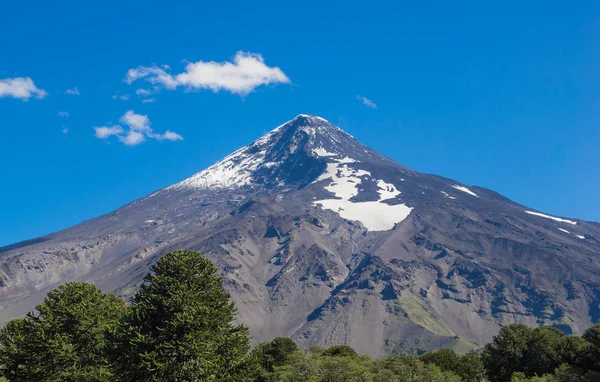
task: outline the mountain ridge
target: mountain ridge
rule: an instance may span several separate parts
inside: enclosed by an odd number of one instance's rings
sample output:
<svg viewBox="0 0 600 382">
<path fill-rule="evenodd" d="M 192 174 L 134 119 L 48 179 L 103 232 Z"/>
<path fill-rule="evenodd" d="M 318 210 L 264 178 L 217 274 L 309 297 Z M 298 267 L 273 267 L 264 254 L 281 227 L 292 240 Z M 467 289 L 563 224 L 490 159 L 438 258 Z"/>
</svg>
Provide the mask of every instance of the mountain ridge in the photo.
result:
<svg viewBox="0 0 600 382">
<path fill-rule="evenodd" d="M 257 340 L 266 340 L 278 335 L 290 335 L 304 345 L 346 343 L 370 354 L 418 352 L 442 346 L 472 348 L 489 340 L 501 326 L 514 322 L 555 325 L 568 332 L 579 332 L 600 320 L 600 258 L 600 224 L 556 217 L 531 210 L 490 190 L 411 170 L 367 147 L 321 117 L 301 114 L 187 179 L 129 203 L 109 213 L 49 235 L 0 248 L 0 321 L 23 314 L 42 298 L 44 292 L 62 282 L 75 279 L 92 282 L 124 297 L 130 296 L 151 264 L 169 249 L 192 249 L 201 251 L 221 269 L 225 286 L 238 306 L 241 320 L 249 325 Z"/>
</svg>

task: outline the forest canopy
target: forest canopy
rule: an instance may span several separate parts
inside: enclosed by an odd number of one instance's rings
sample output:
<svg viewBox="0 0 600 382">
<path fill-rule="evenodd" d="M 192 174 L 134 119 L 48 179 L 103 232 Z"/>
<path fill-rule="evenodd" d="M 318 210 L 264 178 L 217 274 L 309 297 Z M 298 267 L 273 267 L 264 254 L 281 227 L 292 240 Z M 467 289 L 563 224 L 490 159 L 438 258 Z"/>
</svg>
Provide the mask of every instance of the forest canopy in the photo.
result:
<svg viewBox="0 0 600 382">
<path fill-rule="evenodd" d="M 214 265 L 199 253 L 191 251 L 173 251 L 163 256 L 156 262 L 129 304 L 111 294 L 104 293 L 93 285 L 81 282 L 67 283 L 48 293 L 43 302 L 23 318 L 13 319 L 0 330 L 0 381 L 22 382 L 29 381 L 95 381 L 99 382 L 136 381 L 263 381 L 316 382 L 359 381 L 364 382 L 405 381 L 494 382 L 547 381 L 600 381 L 600 323 L 591 327 L 582 336 L 568 335 L 553 327 L 530 328 L 520 324 L 507 325 L 478 353 L 459 354 L 448 348 L 420 355 L 402 356 L 394 355 L 378 359 L 359 354 L 349 346 L 340 344 L 325 349 L 314 346 L 308 350 L 302 349 L 290 338 L 279 337 L 251 348 L 251 342 L 246 326 L 236 323 L 236 309 L 228 294 L 222 289 L 222 279 Z"/>
</svg>

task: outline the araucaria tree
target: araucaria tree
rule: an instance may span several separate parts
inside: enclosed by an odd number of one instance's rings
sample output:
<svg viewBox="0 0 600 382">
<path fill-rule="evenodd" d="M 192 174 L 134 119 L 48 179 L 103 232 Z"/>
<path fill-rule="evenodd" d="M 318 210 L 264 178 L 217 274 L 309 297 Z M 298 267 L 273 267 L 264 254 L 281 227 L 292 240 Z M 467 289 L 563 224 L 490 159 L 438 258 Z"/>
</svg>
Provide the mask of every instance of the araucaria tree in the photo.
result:
<svg viewBox="0 0 600 382">
<path fill-rule="evenodd" d="M 108 354 L 111 349 L 110 337 L 117 327 L 126 308 L 121 300 L 110 294 L 104 294 L 93 285 L 79 282 L 73 282 L 64 285 L 48 293 L 43 303 L 36 307 L 37 312 L 29 313 L 25 318 L 12 320 L 0 332 L 0 364 L 3 373 L 11 382 L 50 381 L 113 381 Z"/>
<path fill-rule="evenodd" d="M 120 379 L 126 381 L 251 381 L 256 364 L 249 352 L 249 341 L 246 327 L 233 323 L 236 311 L 228 293 L 222 290 L 222 280 L 213 264 L 197 252 L 187 251 L 174 251 L 163 256 L 151 267 L 151 272 L 144 280 L 124 321 L 119 347 L 119 358 L 117 362 L 117 373 Z"/>
</svg>

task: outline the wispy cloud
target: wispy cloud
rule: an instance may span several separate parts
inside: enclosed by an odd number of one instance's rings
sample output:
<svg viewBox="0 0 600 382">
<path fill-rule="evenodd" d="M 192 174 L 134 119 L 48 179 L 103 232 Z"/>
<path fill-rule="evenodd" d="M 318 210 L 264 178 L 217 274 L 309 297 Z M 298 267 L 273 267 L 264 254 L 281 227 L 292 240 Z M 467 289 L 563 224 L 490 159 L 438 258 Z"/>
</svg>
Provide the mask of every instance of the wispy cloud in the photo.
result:
<svg viewBox="0 0 600 382">
<path fill-rule="evenodd" d="M 209 89 L 215 92 L 223 90 L 236 94 L 245 95 L 253 91 L 258 87 L 262 85 L 282 83 L 290 83 L 290 80 L 279 67 L 270 67 L 265 64 L 263 57 L 259 54 L 243 52 L 239 51 L 234 57 L 232 62 L 201 61 L 188 63 L 184 72 L 174 75 L 168 74 L 169 66 L 156 66 L 147 67 L 141 66 L 129 70 L 126 75 L 125 82 L 130 84 L 139 79 L 144 79 L 152 84 L 162 86 L 168 89 L 174 89 L 181 86 L 190 89 Z"/>
<path fill-rule="evenodd" d="M 119 99 L 125 101 L 130 99 L 130 95 L 120 95 L 116 94 L 111 97 L 114 99 Z"/>
<path fill-rule="evenodd" d="M 169 130 L 167 130 L 164 134 L 154 137 L 159 140 L 163 140 L 176 141 L 183 140 L 183 137 L 180 135 L 176 133 Z"/>
<path fill-rule="evenodd" d="M 19 77 L 15 78 L 0 79 L 0 97 L 10 97 L 26 101 L 33 97 L 40 99 L 44 98 L 48 94 L 45 90 L 37 88 L 31 78 L 27 77 Z"/>
<path fill-rule="evenodd" d="M 96 137 L 102 139 L 107 139 L 115 135 L 119 141 L 125 145 L 130 146 L 135 146 L 144 142 L 148 139 L 153 139 L 159 141 L 176 141 L 183 140 L 182 136 L 169 130 L 162 134 L 155 133 L 151 126 L 151 123 L 147 115 L 136 114 L 133 110 L 129 110 L 118 120 L 129 129 L 126 130 L 119 125 L 109 126 L 101 126 L 93 127 Z"/>
<path fill-rule="evenodd" d="M 101 126 L 93 127 L 93 128 L 95 132 L 95 137 L 102 139 L 105 139 L 110 137 L 114 135 L 118 136 L 124 133 L 124 131 L 122 127 L 118 125 L 114 125 L 116 126 Z"/>
<path fill-rule="evenodd" d="M 357 96 L 357 99 L 363 103 L 365 105 L 371 108 L 376 109 L 377 107 L 377 105 L 371 100 L 363 96 Z"/>
<path fill-rule="evenodd" d="M 62 128 L 61 132 L 64 134 L 68 134 L 69 130 L 67 127 L 63 125 Z"/>
<path fill-rule="evenodd" d="M 74 88 L 67 89 L 65 90 L 66 94 L 75 95 L 80 95 L 80 92 L 77 87 L 72 87 Z"/>
<path fill-rule="evenodd" d="M 152 103 L 156 101 L 156 99 L 152 98 L 148 98 L 150 99 L 146 99 L 142 100 L 142 103 Z"/>
<path fill-rule="evenodd" d="M 159 67 L 155 65 L 151 67 L 140 66 L 133 69 L 129 69 L 126 75 L 125 81 L 127 84 L 131 84 L 135 81 L 139 79 L 145 78 L 149 82 L 156 85 L 162 85 L 169 89 L 175 89 L 179 85 L 176 79 L 170 74 L 165 71 L 170 68 L 167 66 Z"/>
<path fill-rule="evenodd" d="M 152 94 L 151 91 L 150 91 L 146 89 L 141 88 L 136 90 L 136 95 L 141 96 L 148 96 Z"/>
<path fill-rule="evenodd" d="M 70 116 L 69 113 L 70 112 L 65 111 L 61 111 L 57 113 L 59 114 L 58 115 L 61 117 L 65 118 Z"/>
</svg>

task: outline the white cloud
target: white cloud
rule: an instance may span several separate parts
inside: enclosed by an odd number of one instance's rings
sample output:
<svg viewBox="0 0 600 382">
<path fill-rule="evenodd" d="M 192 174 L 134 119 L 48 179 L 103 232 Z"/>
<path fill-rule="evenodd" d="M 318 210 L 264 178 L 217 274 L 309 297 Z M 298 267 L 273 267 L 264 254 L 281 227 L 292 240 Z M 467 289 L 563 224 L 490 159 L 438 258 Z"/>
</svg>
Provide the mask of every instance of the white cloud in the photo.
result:
<svg viewBox="0 0 600 382">
<path fill-rule="evenodd" d="M 66 118 L 64 117 L 69 117 L 69 115 L 70 117 L 69 112 L 65 111 L 61 111 L 57 113 L 59 114 L 58 115 L 61 117 Z"/>
<path fill-rule="evenodd" d="M 123 143 L 128 146 L 134 146 L 144 142 L 145 138 L 144 134 L 141 133 L 137 131 L 130 130 L 125 136 L 119 136 L 119 140 Z"/>
<path fill-rule="evenodd" d="M 363 103 L 365 105 L 371 108 L 376 109 L 377 107 L 377 105 L 371 100 L 363 96 L 357 96 L 357 99 Z"/>
<path fill-rule="evenodd" d="M 136 95 L 141 96 L 149 96 L 151 93 L 152 92 L 146 89 L 141 88 L 136 90 Z"/>
<path fill-rule="evenodd" d="M 279 67 L 267 67 L 261 54 L 247 53 L 239 51 L 234 57 L 232 62 L 201 61 L 188 63 L 183 73 L 172 75 L 167 72 L 169 66 L 157 67 L 159 66 L 145 67 L 141 66 L 137 68 L 129 70 L 126 75 L 125 82 L 130 84 L 139 79 L 143 79 L 155 85 L 161 85 L 168 89 L 174 89 L 181 86 L 191 89 L 209 89 L 215 92 L 222 90 L 228 91 L 235 94 L 246 95 L 262 85 L 281 83 L 290 83 L 290 80 Z"/>
<path fill-rule="evenodd" d="M 123 134 L 124 131 L 122 127 L 118 125 L 114 125 L 116 126 L 106 126 L 92 127 L 95 131 L 95 135 L 97 138 L 104 139 L 109 138 L 110 136 Z"/>
<path fill-rule="evenodd" d="M 65 93 L 72 95 L 80 95 L 80 93 L 77 87 L 72 87 L 74 88 L 66 89 Z"/>
<path fill-rule="evenodd" d="M 151 123 L 147 115 L 136 114 L 133 110 L 129 110 L 118 120 L 129 129 L 126 131 L 119 125 L 109 127 L 103 126 L 93 128 L 96 132 L 95 137 L 102 139 L 106 139 L 112 136 L 117 136 L 119 141 L 128 146 L 135 146 L 144 142 L 148 139 L 152 139 L 160 141 L 166 140 L 173 141 L 183 140 L 182 136 L 169 130 L 162 134 L 155 133 L 151 127 Z"/>
<path fill-rule="evenodd" d="M 111 97 L 116 100 L 117 99 L 123 100 L 125 101 L 129 99 L 131 97 L 128 95 L 120 95 L 116 94 Z"/>
<path fill-rule="evenodd" d="M 67 134 L 69 131 L 67 127 L 66 126 L 62 126 L 62 130 L 61 130 L 63 134 Z"/>
<path fill-rule="evenodd" d="M 8 78 L 0 80 L 0 97 L 10 97 L 20 99 L 26 101 L 33 97 L 40 99 L 44 98 L 48 94 L 45 90 L 37 88 L 31 78 L 27 77 L 18 77 L 16 78 Z"/>
<path fill-rule="evenodd" d="M 176 141 L 183 140 L 183 137 L 180 135 L 176 133 L 169 130 L 168 130 L 158 138 L 157 139 L 161 140 L 165 140 Z"/>
<path fill-rule="evenodd" d="M 132 110 L 128 110 L 120 119 L 120 121 L 130 127 L 131 130 L 146 132 L 151 132 L 152 130 L 150 126 L 150 122 L 148 116 L 144 115 L 137 114 Z"/>
<path fill-rule="evenodd" d="M 156 99 L 152 98 L 148 99 L 146 99 L 142 100 L 142 103 L 152 103 L 156 101 Z"/>
</svg>

